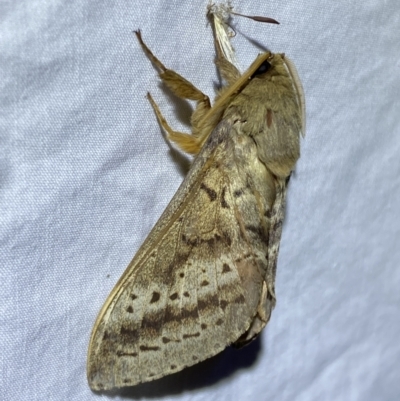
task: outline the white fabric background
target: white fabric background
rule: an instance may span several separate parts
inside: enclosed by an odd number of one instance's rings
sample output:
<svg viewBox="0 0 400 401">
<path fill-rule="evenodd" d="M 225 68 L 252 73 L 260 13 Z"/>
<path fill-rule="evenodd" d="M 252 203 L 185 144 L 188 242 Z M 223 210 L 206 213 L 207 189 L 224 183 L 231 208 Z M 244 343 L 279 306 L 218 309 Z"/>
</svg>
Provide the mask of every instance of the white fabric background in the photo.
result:
<svg viewBox="0 0 400 401">
<path fill-rule="evenodd" d="M 156 72 L 141 50 L 131 30 L 140 28 L 148 45 L 166 65 L 182 74 L 211 96 L 217 83 L 212 34 L 205 17 L 207 1 L 86 1 L 3 0 L 0 4 L 0 155 L 1 304 L 0 309 L 0 400 L 86 400 L 109 399 L 109 395 L 92 393 L 87 386 L 85 368 L 87 348 L 92 325 L 105 299 L 183 179 L 187 164 L 166 145 L 145 94 L 150 90 L 173 127 L 186 130 L 190 108 L 161 89 Z M 304 85 L 307 105 L 307 136 L 302 142 L 302 155 L 291 181 L 276 283 L 278 302 L 269 324 L 260 339 L 241 351 L 230 349 L 204 363 L 158 381 L 115 392 L 112 399 L 313 401 L 317 400 L 399 400 L 400 388 L 400 238 L 400 49 L 399 40 L 400 10 L 398 0 L 333 1 L 247 1 L 236 2 L 236 11 L 278 18 L 280 27 L 236 18 L 237 35 L 233 42 L 243 69 L 249 65 L 259 51 L 252 41 L 288 55 L 295 62 Z"/>
</svg>

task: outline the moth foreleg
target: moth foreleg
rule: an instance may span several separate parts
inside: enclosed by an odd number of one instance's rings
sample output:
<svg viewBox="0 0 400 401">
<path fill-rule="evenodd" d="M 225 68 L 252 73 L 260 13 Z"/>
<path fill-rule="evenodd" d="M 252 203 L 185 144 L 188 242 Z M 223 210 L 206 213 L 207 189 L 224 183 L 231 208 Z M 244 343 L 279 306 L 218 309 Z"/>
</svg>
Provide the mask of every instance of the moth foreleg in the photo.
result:
<svg viewBox="0 0 400 401">
<path fill-rule="evenodd" d="M 195 136 L 200 137 L 195 143 L 201 144 L 203 139 L 201 127 L 203 118 L 211 108 L 209 97 L 202 92 L 191 83 L 179 74 L 172 70 L 166 70 L 159 75 L 163 81 L 172 92 L 177 96 L 184 99 L 193 100 L 197 102 L 196 107 L 192 114 L 191 119 L 192 130 L 193 130 Z M 182 149 L 192 154 L 197 154 L 200 150 L 200 146 L 194 150 L 190 151 L 184 149 L 179 143 L 180 137 L 174 140 Z M 181 138 L 185 141 L 186 141 L 186 138 Z"/>
<path fill-rule="evenodd" d="M 141 31 L 135 31 L 138 40 L 144 51 L 150 60 L 156 67 L 159 71 L 159 76 L 172 92 L 177 96 L 184 99 L 193 100 L 202 103 L 210 108 L 210 104 L 209 97 L 196 87 L 190 82 L 179 74 L 172 70 L 165 67 L 162 63 L 152 52 L 144 42 L 141 36 Z"/>
<path fill-rule="evenodd" d="M 221 78 L 227 82 L 228 86 L 233 84 L 239 79 L 241 75 L 238 69 L 221 54 L 216 58 L 215 63 L 217 67 L 220 74 Z"/>
<path fill-rule="evenodd" d="M 167 70 L 167 69 L 161 62 L 152 52 L 144 42 L 142 38 L 140 30 L 134 31 L 134 32 L 143 50 L 152 63 L 156 66 L 159 71 L 160 69 L 160 73 Z"/>
<path fill-rule="evenodd" d="M 195 137 L 189 134 L 173 130 L 168 123 L 162 114 L 158 106 L 150 94 L 148 92 L 147 96 L 153 108 L 159 123 L 166 133 L 167 135 L 167 139 L 178 146 L 182 150 L 187 153 L 192 154 L 196 154 L 200 151 L 201 147 L 199 140 Z"/>
</svg>

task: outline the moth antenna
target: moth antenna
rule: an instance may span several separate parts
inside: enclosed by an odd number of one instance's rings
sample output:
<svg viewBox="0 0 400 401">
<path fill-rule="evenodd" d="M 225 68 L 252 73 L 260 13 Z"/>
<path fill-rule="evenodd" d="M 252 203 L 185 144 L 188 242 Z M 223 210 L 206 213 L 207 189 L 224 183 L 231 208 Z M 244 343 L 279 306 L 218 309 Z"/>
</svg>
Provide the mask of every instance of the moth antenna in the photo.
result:
<svg viewBox="0 0 400 401">
<path fill-rule="evenodd" d="M 230 11 L 231 14 L 235 15 L 240 16 L 251 19 L 258 22 L 269 23 L 276 24 L 280 24 L 278 21 L 272 18 L 260 16 L 250 16 L 241 14 L 236 12 Z"/>
</svg>

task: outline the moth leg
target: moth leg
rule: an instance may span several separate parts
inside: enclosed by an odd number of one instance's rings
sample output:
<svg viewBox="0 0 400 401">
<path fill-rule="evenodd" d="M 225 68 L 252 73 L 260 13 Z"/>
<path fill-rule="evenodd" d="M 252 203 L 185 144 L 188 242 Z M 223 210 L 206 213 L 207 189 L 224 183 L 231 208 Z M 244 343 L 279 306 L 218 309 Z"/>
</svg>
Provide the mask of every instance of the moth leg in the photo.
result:
<svg viewBox="0 0 400 401">
<path fill-rule="evenodd" d="M 233 84 L 241 77 L 241 73 L 233 63 L 232 63 L 225 57 L 220 44 L 216 38 L 215 43 L 217 57 L 216 55 L 215 63 L 218 69 L 220 75 L 222 79 L 226 81 L 229 86 Z"/>
<path fill-rule="evenodd" d="M 241 75 L 239 71 L 235 66 L 222 56 L 218 56 L 215 61 L 215 63 L 222 79 L 226 81 L 228 85 L 228 87 L 233 84 L 239 79 Z"/>
<path fill-rule="evenodd" d="M 201 123 L 202 118 L 211 107 L 210 100 L 208 96 L 203 93 L 200 89 L 196 88 L 193 84 L 176 72 L 167 68 L 152 52 L 143 41 L 140 31 L 135 31 L 137 37 L 139 42 L 147 56 L 159 71 L 159 76 L 171 91 L 177 96 L 183 99 L 193 100 L 197 102 L 196 107 L 191 117 L 192 126 L 194 132 L 200 131 L 200 127 L 198 127 Z M 181 147 L 179 143 L 176 144 Z"/>
<path fill-rule="evenodd" d="M 192 154 L 196 154 L 201 150 L 201 145 L 196 137 L 192 135 L 174 130 L 170 127 L 168 123 L 162 114 L 158 106 L 150 94 L 148 92 L 147 96 L 153 108 L 159 123 L 166 133 L 168 140 L 174 143 L 182 150 L 187 153 Z"/>
<path fill-rule="evenodd" d="M 232 10 L 230 6 L 226 7 L 221 5 L 217 6 L 210 4 L 208 10 L 208 16 L 212 24 L 216 54 L 215 63 L 219 71 L 220 76 L 229 86 L 236 82 L 241 76 L 240 72 L 236 66 L 237 63 L 234 49 L 231 44 L 232 32 L 233 28 L 229 27 L 229 16 Z"/>
<path fill-rule="evenodd" d="M 177 96 L 181 98 L 197 101 L 208 103 L 210 109 L 210 104 L 208 96 L 203 93 L 190 82 L 176 72 L 165 67 L 162 63 L 151 51 L 144 42 L 141 36 L 141 31 L 135 31 L 138 40 L 144 51 L 150 60 L 156 67 L 159 71 L 159 74 L 161 78 L 171 91 Z"/>
</svg>

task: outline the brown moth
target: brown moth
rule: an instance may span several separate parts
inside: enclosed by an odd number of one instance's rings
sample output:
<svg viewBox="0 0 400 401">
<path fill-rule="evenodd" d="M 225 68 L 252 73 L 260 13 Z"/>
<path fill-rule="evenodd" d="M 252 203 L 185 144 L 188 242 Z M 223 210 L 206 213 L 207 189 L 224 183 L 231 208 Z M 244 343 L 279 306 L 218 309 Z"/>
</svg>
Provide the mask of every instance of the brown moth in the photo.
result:
<svg viewBox="0 0 400 401">
<path fill-rule="evenodd" d="M 179 97 L 196 101 L 197 106 L 191 118 L 192 134 L 177 132 L 169 126 L 152 98 L 148 95 L 160 124 L 167 133 L 167 138 L 184 151 L 195 156 L 191 169 L 172 200 L 108 297 L 96 320 L 89 345 L 87 372 L 90 387 L 94 390 L 104 390 L 147 382 L 179 371 L 218 353 L 231 344 L 244 345 L 256 337 L 267 323 L 275 303 L 274 281 L 284 213 L 286 191 L 290 175 L 300 154 L 299 136 L 304 126 L 304 104 L 302 88 L 293 65 L 283 54 L 261 53 L 243 75 L 230 61 L 228 53 L 222 50 L 223 30 L 216 34 L 217 65 L 226 85 L 218 94 L 212 107 L 208 97 L 183 77 L 163 65 L 143 42 L 139 30 L 136 35 L 144 51 L 159 71 L 162 81 Z M 216 24 L 222 23 L 215 14 Z"/>
</svg>

